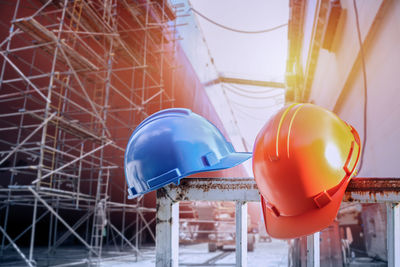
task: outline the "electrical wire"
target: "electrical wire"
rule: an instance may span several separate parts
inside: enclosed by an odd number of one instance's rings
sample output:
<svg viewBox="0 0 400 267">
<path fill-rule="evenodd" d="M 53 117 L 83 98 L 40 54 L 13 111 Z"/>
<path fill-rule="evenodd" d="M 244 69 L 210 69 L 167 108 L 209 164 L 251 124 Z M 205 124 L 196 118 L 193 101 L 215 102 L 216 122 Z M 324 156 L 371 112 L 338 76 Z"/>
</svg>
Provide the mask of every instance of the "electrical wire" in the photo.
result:
<svg viewBox="0 0 400 267">
<path fill-rule="evenodd" d="M 236 109 L 237 112 L 238 110 L 238 114 L 241 115 L 242 115 L 242 117 L 246 119 L 250 118 L 264 123 L 267 121 L 268 117 L 264 118 L 262 118 L 255 116 L 252 114 L 250 114 L 241 109 Z"/>
<path fill-rule="evenodd" d="M 224 87 L 230 92 L 231 92 L 235 94 L 246 98 L 255 99 L 269 99 L 281 96 L 283 95 L 283 93 L 277 94 L 278 95 L 262 96 L 253 96 L 244 94 L 236 91 L 232 88 L 229 87 L 225 85 Z"/>
<path fill-rule="evenodd" d="M 364 102 L 363 117 L 364 115 L 363 122 L 363 132 L 364 134 L 362 144 L 362 151 L 360 161 L 359 171 L 361 171 L 363 164 L 364 160 L 364 156 L 367 139 L 367 108 L 368 98 L 367 81 L 366 68 L 365 59 L 362 41 L 360 28 L 358 11 L 357 7 L 356 0 L 353 0 L 353 3 L 356 21 L 358 39 L 360 47 L 360 55 L 361 59 L 363 76 L 364 90 Z"/>
<path fill-rule="evenodd" d="M 268 93 L 276 90 L 280 90 L 276 88 L 275 88 L 267 90 L 261 91 L 255 91 L 244 89 L 233 84 L 229 83 L 228 84 L 228 85 L 242 92 L 252 94 L 259 94 Z M 283 90 L 282 88 L 281 90 Z"/>
<path fill-rule="evenodd" d="M 241 103 L 234 101 L 231 100 L 232 103 L 238 106 L 250 109 L 264 109 L 273 108 L 277 106 L 279 104 L 274 104 L 267 106 L 254 106 L 244 105 Z"/>
<path fill-rule="evenodd" d="M 207 17 L 201 13 L 197 10 L 192 7 L 188 10 L 190 11 L 191 10 L 198 15 L 209 22 L 217 26 L 226 30 L 227 30 L 239 33 L 248 34 L 257 34 L 270 32 L 286 26 L 288 25 L 287 23 L 276 26 L 271 28 L 253 31 L 248 31 L 236 29 L 223 25 Z"/>
<path fill-rule="evenodd" d="M 236 126 L 237 132 L 241 138 L 241 139 L 245 152 L 249 152 L 248 146 L 241 131 L 237 121 L 237 119 L 233 110 L 232 106 L 228 97 L 225 89 L 223 85 L 222 84 L 221 89 L 226 101 L 227 101 L 229 109 L 230 112 L 235 126 Z M 200 26 L 198 28 L 201 34 L 205 47 L 207 48 L 207 52 L 212 65 L 213 66 L 216 73 L 219 73 L 217 69 L 214 61 L 209 47 L 204 37 L 205 36 L 199 23 L 196 17 L 195 18 L 196 24 Z M 190 7 L 189 12 L 192 8 L 190 1 L 188 3 Z"/>
</svg>

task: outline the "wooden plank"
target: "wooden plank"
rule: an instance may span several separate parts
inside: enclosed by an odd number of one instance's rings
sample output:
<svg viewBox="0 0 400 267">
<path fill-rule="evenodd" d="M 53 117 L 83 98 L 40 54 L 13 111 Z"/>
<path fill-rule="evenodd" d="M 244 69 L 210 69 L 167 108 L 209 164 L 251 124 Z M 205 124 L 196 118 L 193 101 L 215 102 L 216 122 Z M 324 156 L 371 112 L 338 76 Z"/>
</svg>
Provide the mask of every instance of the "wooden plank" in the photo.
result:
<svg viewBox="0 0 400 267">
<path fill-rule="evenodd" d="M 24 18 L 24 19 L 15 20 L 14 24 L 23 31 L 28 34 L 39 43 L 48 43 L 48 45 L 40 47 L 49 54 L 53 54 L 56 46 L 57 40 L 57 36 L 41 24 L 32 18 L 28 19 Z M 73 66 L 76 70 L 83 69 L 96 70 L 100 69 L 98 67 L 76 51 L 63 41 L 60 42 L 62 48 L 70 59 Z M 66 65 L 66 61 L 61 57 L 58 59 Z"/>
</svg>

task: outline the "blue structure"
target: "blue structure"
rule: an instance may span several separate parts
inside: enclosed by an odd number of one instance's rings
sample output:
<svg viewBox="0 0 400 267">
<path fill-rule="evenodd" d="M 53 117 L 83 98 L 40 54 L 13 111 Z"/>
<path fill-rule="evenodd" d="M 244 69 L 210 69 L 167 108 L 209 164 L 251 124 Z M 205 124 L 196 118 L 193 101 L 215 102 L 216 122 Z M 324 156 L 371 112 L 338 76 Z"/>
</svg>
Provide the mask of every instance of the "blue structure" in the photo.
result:
<svg viewBox="0 0 400 267">
<path fill-rule="evenodd" d="M 128 143 L 125 154 L 125 173 L 128 186 L 129 198 L 133 198 L 157 189 L 171 183 L 179 184 L 180 179 L 189 175 L 200 172 L 220 170 L 233 167 L 243 162 L 251 157 L 251 153 L 238 153 L 217 128 L 209 121 L 188 109 L 178 108 L 173 108 L 160 111 L 148 117 L 134 131 Z"/>
</svg>

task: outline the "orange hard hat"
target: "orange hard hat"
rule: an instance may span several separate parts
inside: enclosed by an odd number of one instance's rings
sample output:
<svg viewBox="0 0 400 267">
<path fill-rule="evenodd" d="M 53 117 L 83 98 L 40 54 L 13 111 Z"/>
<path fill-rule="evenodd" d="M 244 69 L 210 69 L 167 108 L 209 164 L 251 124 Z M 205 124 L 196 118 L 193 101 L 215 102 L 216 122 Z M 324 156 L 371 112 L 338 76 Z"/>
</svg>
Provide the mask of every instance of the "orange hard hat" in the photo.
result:
<svg viewBox="0 0 400 267">
<path fill-rule="evenodd" d="M 268 121 L 258 134 L 255 142 L 253 154 L 253 171 L 256 182 L 261 195 L 261 201 L 266 229 L 270 236 L 283 239 L 300 237 L 322 230 L 331 224 L 336 216 L 345 190 L 350 180 L 355 174 L 355 169 L 360 157 L 360 140 L 358 134 L 354 128 L 343 121 L 330 111 L 312 104 L 293 104 L 282 109 Z"/>
</svg>

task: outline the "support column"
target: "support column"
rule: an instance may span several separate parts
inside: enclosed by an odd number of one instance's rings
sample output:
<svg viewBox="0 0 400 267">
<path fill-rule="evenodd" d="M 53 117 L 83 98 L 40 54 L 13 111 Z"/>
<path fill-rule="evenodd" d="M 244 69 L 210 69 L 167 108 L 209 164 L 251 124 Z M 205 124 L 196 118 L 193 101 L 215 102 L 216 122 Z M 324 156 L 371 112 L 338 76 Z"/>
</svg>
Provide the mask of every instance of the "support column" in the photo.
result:
<svg viewBox="0 0 400 267">
<path fill-rule="evenodd" d="M 319 267 L 320 265 L 320 232 L 318 232 L 311 235 L 307 236 L 307 267 Z"/>
<path fill-rule="evenodd" d="M 235 215 L 236 223 L 236 266 L 239 267 L 247 267 L 247 202 L 237 201 L 236 204 L 236 211 Z"/>
<path fill-rule="evenodd" d="M 178 267 L 179 253 L 179 203 L 173 201 L 167 194 L 166 190 L 162 188 L 156 191 L 157 192 L 156 235 L 156 267 Z"/>
<path fill-rule="evenodd" d="M 388 261 L 388 267 L 396 267 L 400 266 L 400 203 L 387 203 L 387 239 Z"/>
</svg>

